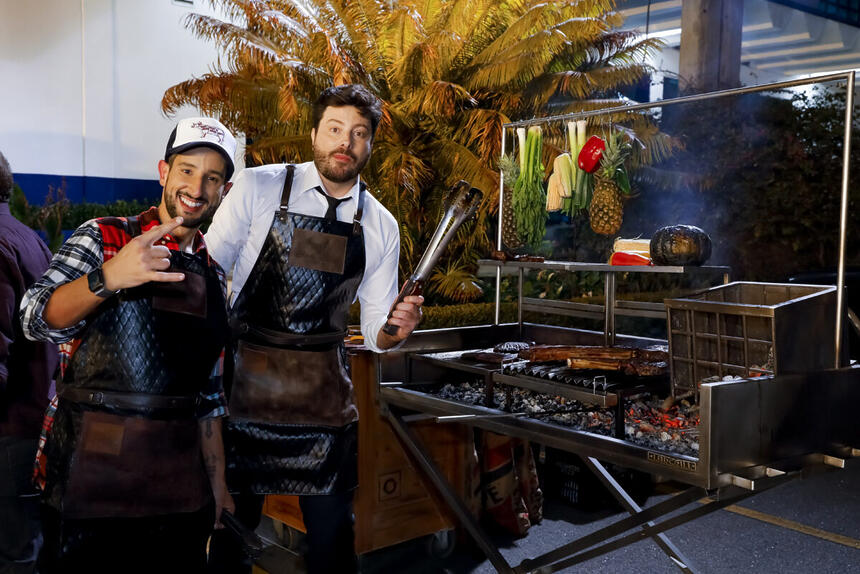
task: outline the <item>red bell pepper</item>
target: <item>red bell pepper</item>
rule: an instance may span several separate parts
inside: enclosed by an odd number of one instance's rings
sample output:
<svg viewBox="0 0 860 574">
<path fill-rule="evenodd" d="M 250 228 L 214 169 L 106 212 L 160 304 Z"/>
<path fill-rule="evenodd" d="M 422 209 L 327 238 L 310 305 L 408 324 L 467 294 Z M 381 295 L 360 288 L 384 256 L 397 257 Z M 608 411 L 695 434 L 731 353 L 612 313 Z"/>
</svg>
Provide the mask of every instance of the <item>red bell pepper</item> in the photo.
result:
<svg viewBox="0 0 860 574">
<path fill-rule="evenodd" d="M 640 253 L 634 252 L 627 252 L 621 251 L 612 253 L 609 262 L 610 265 L 645 266 L 653 265 L 653 264 L 650 258 Z"/>
<path fill-rule="evenodd" d="M 578 156 L 578 167 L 587 173 L 593 173 L 599 167 L 603 152 L 605 148 L 605 143 L 603 139 L 598 136 L 591 136 L 585 143 Z"/>
</svg>

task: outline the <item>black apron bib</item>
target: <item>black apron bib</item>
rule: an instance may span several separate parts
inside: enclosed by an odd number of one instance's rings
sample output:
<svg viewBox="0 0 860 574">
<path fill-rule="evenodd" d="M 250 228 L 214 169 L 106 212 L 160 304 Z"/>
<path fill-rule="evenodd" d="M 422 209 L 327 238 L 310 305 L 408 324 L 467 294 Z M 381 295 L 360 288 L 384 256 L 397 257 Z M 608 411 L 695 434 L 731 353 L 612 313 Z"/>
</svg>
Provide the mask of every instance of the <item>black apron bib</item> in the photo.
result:
<svg viewBox="0 0 860 574">
<path fill-rule="evenodd" d="M 183 271 L 187 278 L 181 283 L 149 283 L 125 291 L 103 303 L 89 321 L 58 387 L 59 403 L 46 445 L 46 494 L 48 502 L 60 510 L 65 518 L 86 518 L 150 516 L 197 511 L 211 500 L 211 489 L 202 460 L 198 421 L 194 413 L 197 397 L 227 341 L 227 311 L 220 280 L 203 256 L 171 251 L 171 271 Z M 137 218 L 128 218 L 126 225 L 131 236 L 141 234 Z"/>
<path fill-rule="evenodd" d="M 347 491 L 357 486 L 357 413 L 343 342 L 347 330 L 348 312 L 363 277 L 366 256 L 361 225 L 365 188 L 361 183 L 354 222 L 348 223 L 288 212 L 294 167 L 288 164 L 279 209 L 253 269 L 232 308 L 230 321 L 234 337 L 234 375 L 230 395 L 230 414 L 225 435 L 228 484 L 235 491 L 262 494 L 328 494 Z"/>
</svg>

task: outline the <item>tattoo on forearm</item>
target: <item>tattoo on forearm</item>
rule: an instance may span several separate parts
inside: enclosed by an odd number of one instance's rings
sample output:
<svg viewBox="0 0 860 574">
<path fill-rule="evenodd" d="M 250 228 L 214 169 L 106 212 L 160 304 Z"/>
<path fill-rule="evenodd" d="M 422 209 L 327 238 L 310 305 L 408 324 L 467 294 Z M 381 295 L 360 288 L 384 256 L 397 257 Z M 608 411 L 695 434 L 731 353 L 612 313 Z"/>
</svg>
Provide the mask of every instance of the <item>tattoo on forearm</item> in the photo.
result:
<svg viewBox="0 0 860 574">
<path fill-rule="evenodd" d="M 208 419 L 205 422 L 205 437 L 208 438 L 212 438 L 213 434 L 212 421 Z"/>
</svg>

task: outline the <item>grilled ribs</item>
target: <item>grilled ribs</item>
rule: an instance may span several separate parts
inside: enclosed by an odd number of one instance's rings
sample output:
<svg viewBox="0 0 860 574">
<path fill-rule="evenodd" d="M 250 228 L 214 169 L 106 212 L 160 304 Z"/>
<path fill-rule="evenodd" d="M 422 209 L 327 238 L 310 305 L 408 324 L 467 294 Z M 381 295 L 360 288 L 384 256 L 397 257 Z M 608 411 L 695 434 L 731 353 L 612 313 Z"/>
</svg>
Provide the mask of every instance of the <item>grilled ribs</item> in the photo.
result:
<svg viewBox="0 0 860 574">
<path fill-rule="evenodd" d="M 636 359 L 652 362 L 668 361 L 668 353 L 665 347 L 656 346 L 645 348 L 588 346 L 578 345 L 538 345 L 519 352 L 519 357 L 526 360 L 539 362 L 560 360 L 577 359 L 628 361 Z"/>
</svg>

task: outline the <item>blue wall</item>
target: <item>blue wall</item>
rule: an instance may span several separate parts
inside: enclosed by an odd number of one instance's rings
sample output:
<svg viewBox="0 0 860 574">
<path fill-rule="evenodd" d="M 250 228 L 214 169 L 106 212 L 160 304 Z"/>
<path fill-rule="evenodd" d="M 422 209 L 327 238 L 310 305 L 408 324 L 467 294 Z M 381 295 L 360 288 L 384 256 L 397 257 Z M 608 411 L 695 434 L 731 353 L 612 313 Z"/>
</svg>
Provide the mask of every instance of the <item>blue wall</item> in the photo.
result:
<svg viewBox="0 0 860 574">
<path fill-rule="evenodd" d="M 21 188 L 29 203 L 40 205 L 44 203 L 50 187 L 56 190 L 62 187 L 65 181 L 65 196 L 72 203 L 88 202 L 93 203 L 107 203 L 118 200 L 148 200 L 157 201 L 161 197 L 162 189 L 157 180 L 151 180 L 80 176 L 14 173 L 14 180 Z"/>
</svg>

